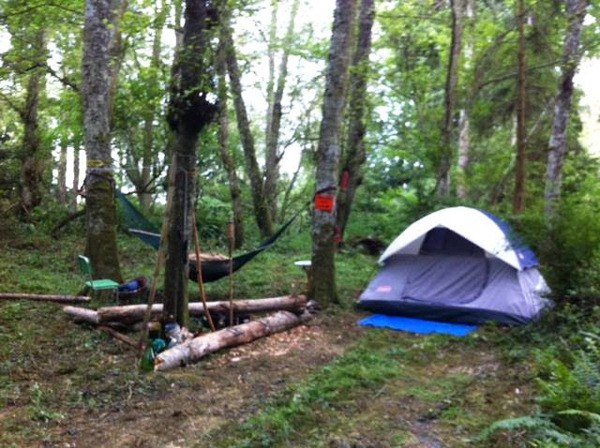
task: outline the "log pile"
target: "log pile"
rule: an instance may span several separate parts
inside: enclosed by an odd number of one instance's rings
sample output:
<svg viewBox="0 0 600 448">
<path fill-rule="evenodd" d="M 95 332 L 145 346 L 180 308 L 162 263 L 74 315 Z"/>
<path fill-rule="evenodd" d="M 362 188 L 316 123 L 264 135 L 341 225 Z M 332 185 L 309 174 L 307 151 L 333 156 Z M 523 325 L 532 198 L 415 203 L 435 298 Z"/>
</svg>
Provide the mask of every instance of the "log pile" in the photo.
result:
<svg viewBox="0 0 600 448">
<path fill-rule="evenodd" d="M 305 296 L 301 295 L 248 300 L 238 300 L 233 302 L 233 314 L 274 313 L 256 320 L 222 329 L 211 333 L 196 336 L 158 354 L 155 363 L 155 371 L 162 371 L 196 362 L 205 356 L 222 349 L 248 343 L 260 338 L 290 329 L 310 319 L 312 309 Z M 96 310 L 72 306 L 63 307 L 64 312 L 76 322 L 92 324 L 129 345 L 138 346 L 132 339 L 118 332 L 115 328 L 132 328 L 143 323 L 147 305 L 126 305 L 100 308 Z M 193 302 L 189 304 L 190 316 L 204 317 L 207 309 L 211 313 L 229 313 L 231 305 L 229 301 L 207 302 L 206 310 L 202 302 Z M 159 319 L 162 314 L 162 304 L 154 304 L 151 309 L 151 319 Z"/>
</svg>

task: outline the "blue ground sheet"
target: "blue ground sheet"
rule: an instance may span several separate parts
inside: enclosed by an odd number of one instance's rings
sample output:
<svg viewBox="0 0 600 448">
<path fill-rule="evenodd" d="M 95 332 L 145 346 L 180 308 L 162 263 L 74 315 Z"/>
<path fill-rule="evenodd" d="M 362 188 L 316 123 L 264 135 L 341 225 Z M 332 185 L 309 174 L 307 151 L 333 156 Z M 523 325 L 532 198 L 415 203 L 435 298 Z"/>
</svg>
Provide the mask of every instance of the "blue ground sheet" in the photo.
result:
<svg viewBox="0 0 600 448">
<path fill-rule="evenodd" d="M 429 334 L 433 333 L 444 334 L 461 337 L 467 335 L 478 328 L 477 326 L 434 321 L 396 316 L 376 314 L 360 320 L 357 323 L 362 326 L 367 326 L 381 328 L 387 328 L 399 331 L 403 331 L 420 334 Z"/>
</svg>

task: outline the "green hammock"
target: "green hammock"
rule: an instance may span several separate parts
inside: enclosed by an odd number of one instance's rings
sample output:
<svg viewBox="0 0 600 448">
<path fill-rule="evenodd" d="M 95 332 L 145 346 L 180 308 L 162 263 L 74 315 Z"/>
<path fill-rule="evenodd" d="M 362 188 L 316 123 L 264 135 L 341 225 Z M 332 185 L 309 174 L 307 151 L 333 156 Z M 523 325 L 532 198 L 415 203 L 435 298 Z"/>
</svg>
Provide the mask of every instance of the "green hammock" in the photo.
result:
<svg viewBox="0 0 600 448">
<path fill-rule="evenodd" d="M 139 237 L 142 241 L 158 250 L 160 246 L 160 235 L 158 229 L 144 217 L 142 213 L 132 204 L 122 192 L 117 191 L 117 197 L 123 207 L 124 219 L 129 232 Z M 264 241 L 255 249 L 249 252 L 234 257 L 231 261 L 233 265 L 232 269 L 234 273 L 259 254 L 273 245 L 291 224 L 295 220 L 298 215 L 295 215 L 288 221 L 272 236 L 268 239 Z M 212 282 L 229 275 L 230 269 L 230 259 L 223 260 L 202 260 L 201 265 L 202 278 L 203 282 Z M 198 272 L 196 260 L 189 260 L 189 278 L 194 281 L 198 281 Z"/>
</svg>

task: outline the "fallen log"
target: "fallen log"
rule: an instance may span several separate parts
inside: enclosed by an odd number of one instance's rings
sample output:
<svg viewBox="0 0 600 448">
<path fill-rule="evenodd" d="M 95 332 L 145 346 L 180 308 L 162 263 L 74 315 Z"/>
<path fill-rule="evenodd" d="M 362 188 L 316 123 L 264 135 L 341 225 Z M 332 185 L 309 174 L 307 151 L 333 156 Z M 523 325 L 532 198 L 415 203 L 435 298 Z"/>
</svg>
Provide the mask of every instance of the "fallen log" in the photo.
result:
<svg viewBox="0 0 600 448">
<path fill-rule="evenodd" d="M 279 297 L 248 300 L 239 300 L 233 302 L 233 309 L 234 313 L 256 313 L 265 312 L 284 311 L 301 312 L 306 306 L 306 297 L 302 295 L 297 296 L 285 296 Z M 130 305 L 98 308 L 98 315 L 99 323 L 103 324 L 113 322 L 119 322 L 125 324 L 131 324 L 142 321 L 148 305 Z M 207 307 L 210 312 L 221 312 L 228 313 L 230 308 L 229 301 L 207 302 Z M 200 317 L 205 315 L 204 305 L 200 302 L 193 302 L 189 304 L 189 310 L 190 316 Z M 151 309 L 151 314 L 150 319 L 159 319 L 162 313 L 163 308 L 162 304 L 154 304 Z"/>
<path fill-rule="evenodd" d="M 0 293 L 0 300 L 25 300 L 42 301 L 58 303 L 76 303 L 89 302 L 91 297 L 85 296 L 61 295 L 45 295 L 39 294 L 17 293 Z"/>
<path fill-rule="evenodd" d="M 155 361 L 155 371 L 163 371 L 197 362 L 203 357 L 224 348 L 232 347 L 248 343 L 263 337 L 290 329 L 304 322 L 310 318 L 311 314 L 305 313 L 300 316 L 287 311 L 280 311 L 272 315 L 247 323 L 227 328 L 197 337 L 158 354 Z"/>
<path fill-rule="evenodd" d="M 76 322 L 83 322 L 92 324 L 97 325 L 99 324 L 98 314 L 95 310 L 78 307 L 69 306 L 65 306 L 62 310 L 66 313 Z"/>
</svg>

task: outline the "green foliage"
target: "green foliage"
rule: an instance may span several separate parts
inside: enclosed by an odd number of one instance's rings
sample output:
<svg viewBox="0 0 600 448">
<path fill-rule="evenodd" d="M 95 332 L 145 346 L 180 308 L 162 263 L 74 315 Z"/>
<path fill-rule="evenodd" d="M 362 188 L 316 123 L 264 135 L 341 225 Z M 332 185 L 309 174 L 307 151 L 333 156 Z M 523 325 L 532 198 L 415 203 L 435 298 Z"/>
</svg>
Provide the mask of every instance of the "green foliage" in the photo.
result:
<svg viewBox="0 0 600 448">
<path fill-rule="evenodd" d="M 478 440 L 497 440 L 501 432 L 506 440 L 519 439 L 519 445 L 524 447 L 527 443 L 541 447 L 578 447 L 585 448 L 597 446 L 600 439 L 600 331 L 596 328 L 593 315 L 587 325 L 588 331 L 575 332 L 565 339 L 561 338 L 558 342 L 546 342 L 545 347 L 535 351 L 538 370 L 537 386 L 539 395 L 537 399 L 539 410 L 533 415 L 501 420 L 494 423 L 481 433 Z M 567 328 L 575 328 L 570 323 Z"/>
</svg>

